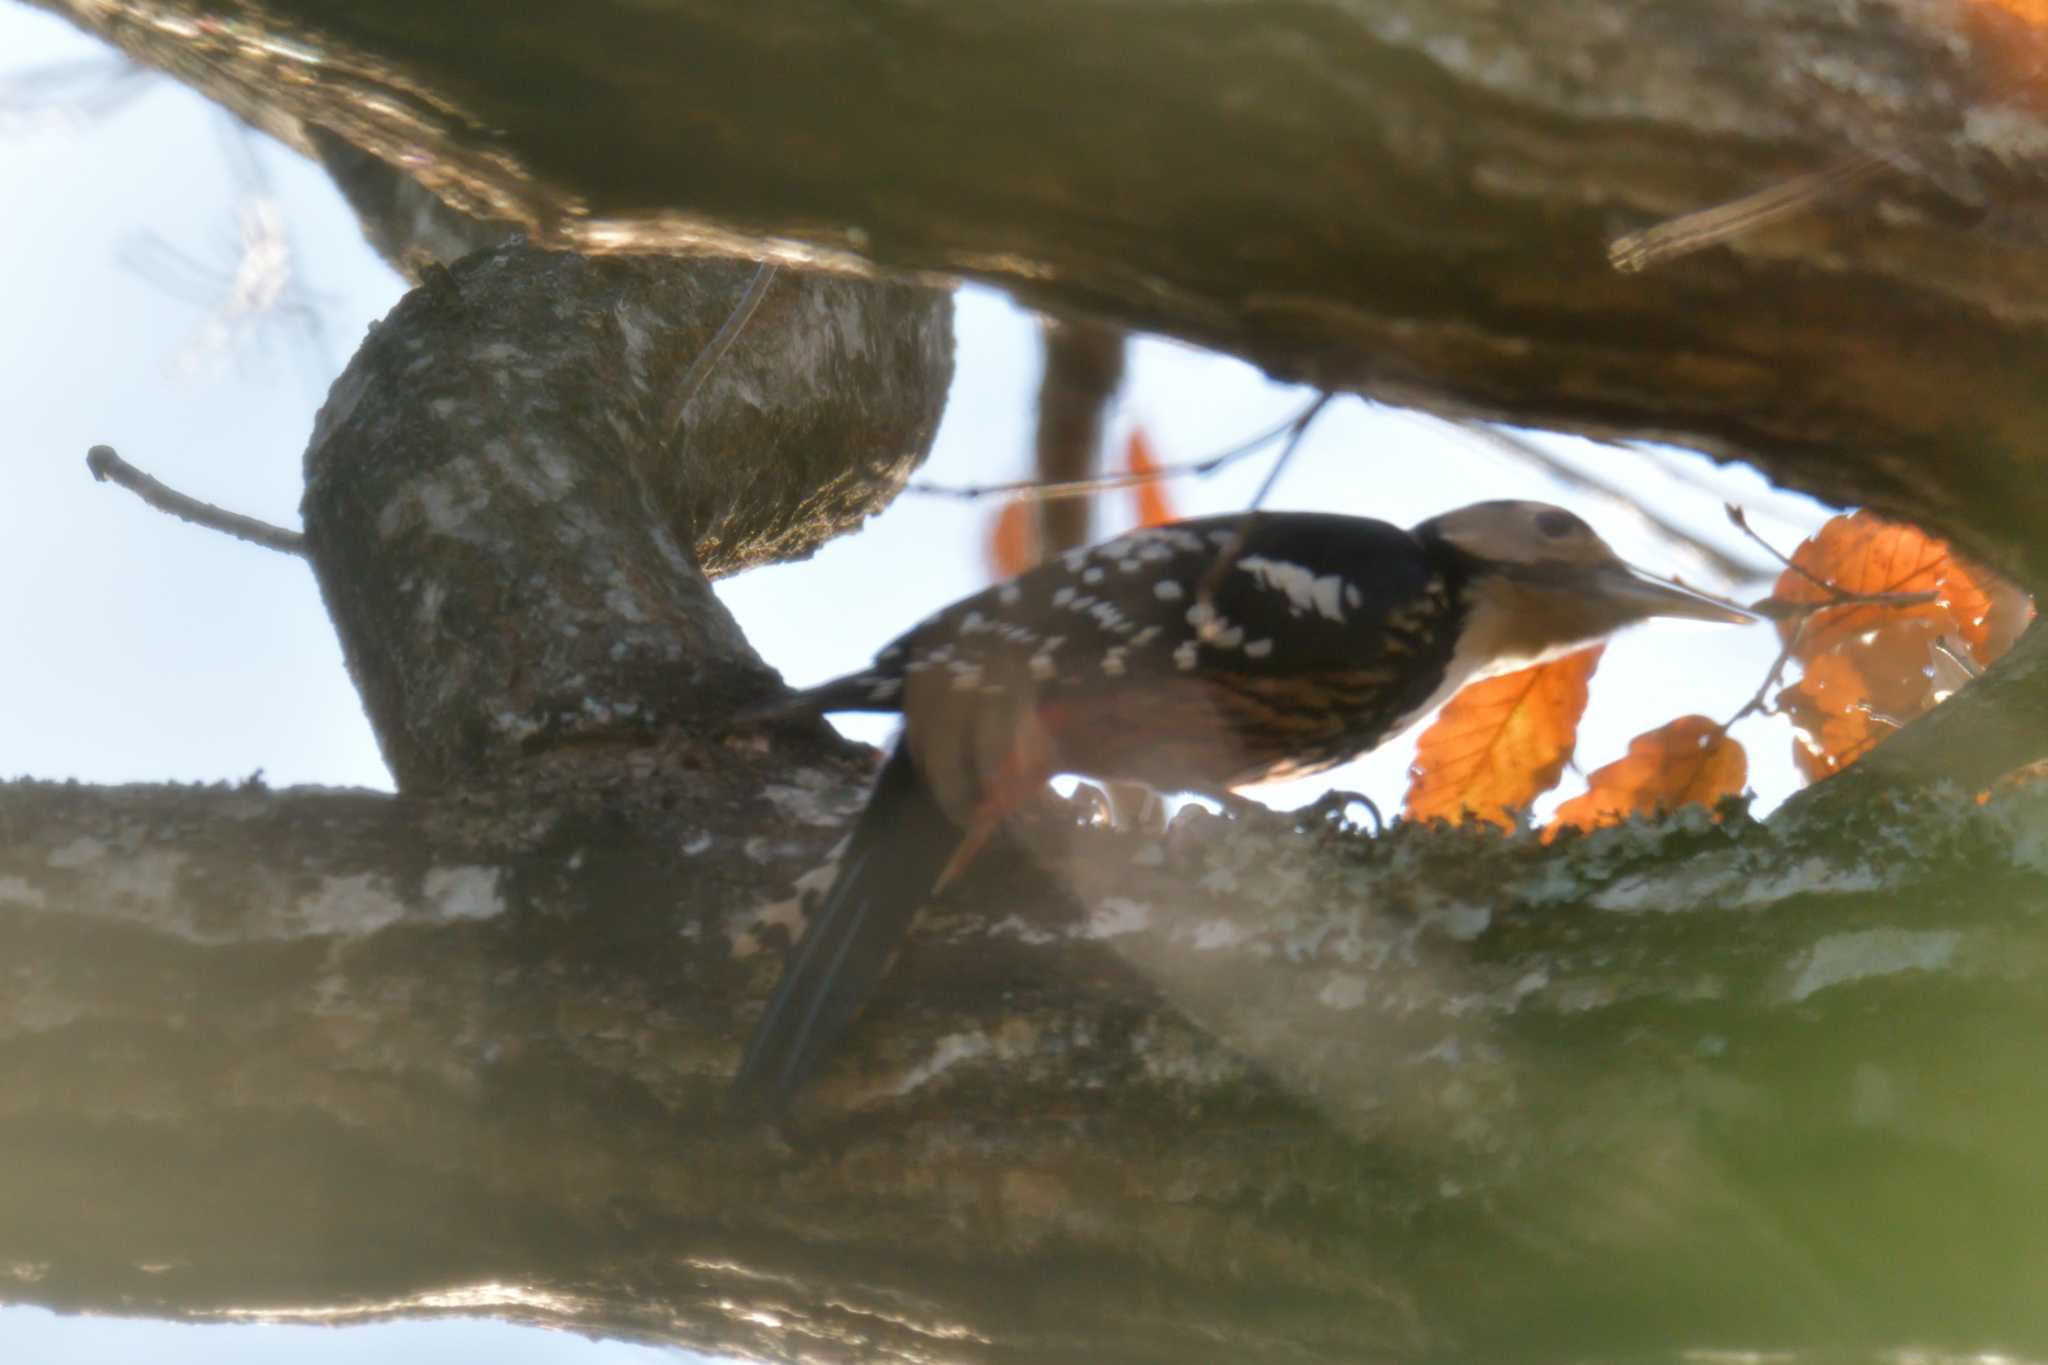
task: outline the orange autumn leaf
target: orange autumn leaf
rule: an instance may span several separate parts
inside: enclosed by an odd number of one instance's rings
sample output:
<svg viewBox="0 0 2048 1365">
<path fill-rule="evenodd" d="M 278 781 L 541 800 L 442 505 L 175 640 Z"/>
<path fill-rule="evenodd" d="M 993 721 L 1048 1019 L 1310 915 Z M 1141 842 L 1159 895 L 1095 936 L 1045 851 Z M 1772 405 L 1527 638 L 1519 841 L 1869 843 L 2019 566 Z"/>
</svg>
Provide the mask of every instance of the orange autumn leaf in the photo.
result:
<svg viewBox="0 0 2048 1365">
<path fill-rule="evenodd" d="M 998 580 L 1011 578 L 1035 566 L 1040 558 L 1038 513 L 1036 504 L 1027 498 L 1014 498 L 1003 506 L 992 523 L 986 542 L 986 552 L 992 577 Z"/>
<path fill-rule="evenodd" d="M 1917 603 L 1853 603 L 1814 610 L 1796 639 L 1794 656 L 1802 665 L 1803 679 L 1780 692 L 1776 703 L 1796 728 L 1794 755 L 1808 780 L 1817 780 L 1845 768 L 1892 731 L 1925 713 L 1963 682 L 1969 672 L 1942 655 L 1939 644 L 1987 665 L 2007 650 L 2032 617 L 2032 601 L 2018 586 L 1955 555 L 1946 542 L 1867 511 L 1833 519 L 1793 553 L 1792 562 L 1806 573 L 1789 570 L 1778 580 L 1774 596 L 1781 603 L 1819 603 L 1829 600 L 1829 589 L 1860 594 L 1926 594 L 1933 600 Z M 1780 635 L 1791 640 L 1799 617 L 1781 617 Z"/>
<path fill-rule="evenodd" d="M 1936 600 L 1917 605 L 1853 604 L 1819 609 L 1809 617 L 1796 654 L 1804 662 L 1871 631 L 1918 620 L 1968 645 L 1979 661 L 1988 663 L 1994 605 L 1989 588 L 1998 586 L 1994 576 L 1958 560 L 1946 542 L 1911 527 L 1861 510 L 1853 515 L 1835 517 L 1793 552 L 1792 565 L 1779 578 L 1772 596 L 1783 603 L 1816 603 L 1828 600 L 1828 594 L 1813 578 L 1852 594 L 1935 594 Z M 1797 621 L 1780 621 L 1780 634 L 1789 639 Z"/>
<path fill-rule="evenodd" d="M 1578 724 L 1587 704 L 1588 683 L 1603 650 L 1595 646 L 1540 665 L 1470 684 L 1453 697 L 1419 740 L 1404 806 L 1406 818 L 1461 821 L 1467 813 L 1512 830 L 1510 809 L 1523 808 L 1556 784 L 1575 746 Z"/>
<path fill-rule="evenodd" d="M 1747 781 L 1747 752 L 1707 717 L 1690 714 L 1632 739 L 1626 756 L 1591 773 L 1588 791 L 1561 804 L 1544 836 L 1547 841 L 1563 828 L 1590 829 L 1695 803 L 1711 805 L 1728 796 L 1739 795 Z"/>
<path fill-rule="evenodd" d="M 1935 705 L 1934 683 L 1919 667 L 1919 662 L 1932 656 L 1933 629 L 1922 621 L 1896 629 L 1876 632 L 1868 641 L 1856 641 L 1807 662 L 1802 679 L 1778 693 L 1777 707 L 1794 725 L 1794 759 L 1809 781 L 1816 781 L 1848 766 L 1902 725 Z"/>
<path fill-rule="evenodd" d="M 1160 479 L 1153 477 L 1133 486 L 1133 494 L 1138 525 L 1147 527 L 1165 524 L 1180 519 Z M 1126 467 L 1132 475 L 1156 475 L 1160 465 L 1143 428 L 1133 427 L 1126 444 Z"/>
<path fill-rule="evenodd" d="M 1983 647 L 1971 649 L 1979 663 L 1988 664 L 2002 656 L 2031 624 L 2036 614 L 2032 596 L 2016 584 L 1999 575 L 1979 570 L 1976 575 L 1987 592 L 1991 606 L 1985 619 L 1986 637 Z"/>
<path fill-rule="evenodd" d="M 1970 0 L 1976 6 L 2001 12 L 2034 28 L 2048 28 L 2048 0 Z"/>
</svg>

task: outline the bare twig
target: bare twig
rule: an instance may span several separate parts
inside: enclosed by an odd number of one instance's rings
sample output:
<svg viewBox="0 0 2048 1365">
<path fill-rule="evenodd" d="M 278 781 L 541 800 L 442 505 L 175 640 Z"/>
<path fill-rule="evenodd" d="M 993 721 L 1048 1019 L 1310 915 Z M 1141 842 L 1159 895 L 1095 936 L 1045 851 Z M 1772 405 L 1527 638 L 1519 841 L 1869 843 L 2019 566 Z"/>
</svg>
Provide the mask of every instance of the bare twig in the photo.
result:
<svg viewBox="0 0 2048 1365">
<path fill-rule="evenodd" d="M 1802 638 L 1810 617 L 1801 619 L 1791 635 L 1785 640 L 1774 662 L 1754 694 L 1734 713 L 1719 724 L 1718 731 L 1724 734 L 1736 723 L 1751 714 L 1769 714 L 1768 696 L 1778 684 L 1786 667 Z"/>
<path fill-rule="evenodd" d="M 1932 643 L 1933 650 L 1960 671 L 1966 679 L 1973 680 L 1982 675 L 1984 668 L 1969 654 L 1967 647 L 1959 651 L 1946 635 L 1938 635 Z"/>
<path fill-rule="evenodd" d="M 1797 601 L 1771 596 L 1747 604 L 1746 609 L 1754 614 L 1773 621 L 1782 621 L 1806 618 L 1824 611 L 1853 606 L 1906 607 L 1934 604 L 1942 600 L 1939 591 L 1867 594 L 1847 592 L 1827 585 L 1823 585 L 1830 594 L 1829 600 L 1814 602 Z"/>
<path fill-rule="evenodd" d="M 1781 552 L 1767 541 L 1748 524 L 1745 510 L 1736 503 L 1725 503 L 1724 509 L 1729 521 L 1785 568 L 1796 573 L 1825 592 L 1834 593 L 1838 591 L 1833 585 L 1822 580 Z"/>
<path fill-rule="evenodd" d="M 1798 176 L 1739 199 L 1662 222 L 1647 229 L 1615 238 L 1609 248 L 1610 262 L 1617 271 L 1631 274 L 1707 247 L 1801 211 L 1828 195 L 1848 189 L 1891 164 L 1884 156 L 1859 153 L 1817 171 Z"/>
<path fill-rule="evenodd" d="M 1748 610 L 1779 623 L 1797 622 L 1756 693 L 1736 712 L 1718 726 L 1722 732 L 1747 715 L 1767 713 L 1766 697 L 1777 683 L 1814 617 L 1824 611 L 1853 606 L 1903 607 L 1925 605 L 1939 600 L 1939 592 L 1883 593 L 1852 593 L 1820 578 L 1781 553 L 1748 525 L 1743 508 L 1731 503 L 1724 506 L 1728 519 L 1774 558 L 1826 595 L 1825 600 L 1810 602 L 1791 601 L 1773 596 L 1748 604 Z M 1899 724 L 1888 717 L 1872 711 L 1876 718 Z"/>
<path fill-rule="evenodd" d="M 1851 709 L 1880 724 L 1888 726 L 1895 730 L 1902 729 L 1908 722 L 1883 711 L 1866 701 L 1858 701 L 1852 705 Z"/>
<path fill-rule="evenodd" d="M 1762 576 L 1767 566 L 1736 558 L 1672 521 L 1642 506 L 1634 493 L 1565 462 L 1520 434 L 1494 424 L 1470 420 L 1441 418 L 1426 414 L 1404 414 L 1439 427 L 1445 426 L 1519 460 L 1537 465 L 1554 478 L 1579 491 L 1593 495 L 1655 531 L 1659 535 L 1688 551 L 1709 571 L 1726 580 L 1738 581 Z"/>
<path fill-rule="evenodd" d="M 177 491 L 128 464 L 109 446 L 97 445 L 88 450 L 87 467 L 97 481 L 111 481 L 131 491 L 149 505 L 181 519 L 283 553 L 304 557 L 307 553 L 303 534 L 205 503 Z"/>
<path fill-rule="evenodd" d="M 1213 614 L 1214 593 L 1243 551 L 1264 502 L 1299 445 L 1309 426 L 1335 395 L 1324 390 L 1292 423 L 1285 445 L 1233 530 L 1231 540 L 1224 546 L 1197 588 L 1196 603 Z"/>
<path fill-rule="evenodd" d="M 1038 499 L 1074 498 L 1184 476 L 1204 477 L 1247 457 L 1303 426 L 1330 397 L 1323 393 L 1306 408 L 1276 426 L 1226 450 L 1197 461 L 1162 466 L 1146 472 L 1128 472 L 1053 482 L 1033 479 L 983 485 L 953 486 L 914 481 L 906 486 L 906 492 L 971 501 L 996 496 L 1014 496 Z"/>
<path fill-rule="evenodd" d="M 716 366 L 729 350 L 754 315 L 775 277 L 778 269 L 773 262 L 763 261 L 758 266 L 729 315 L 691 363 L 678 385 L 677 396 L 668 425 L 672 444 L 680 437 L 683 421 L 690 406 Z"/>
</svg>

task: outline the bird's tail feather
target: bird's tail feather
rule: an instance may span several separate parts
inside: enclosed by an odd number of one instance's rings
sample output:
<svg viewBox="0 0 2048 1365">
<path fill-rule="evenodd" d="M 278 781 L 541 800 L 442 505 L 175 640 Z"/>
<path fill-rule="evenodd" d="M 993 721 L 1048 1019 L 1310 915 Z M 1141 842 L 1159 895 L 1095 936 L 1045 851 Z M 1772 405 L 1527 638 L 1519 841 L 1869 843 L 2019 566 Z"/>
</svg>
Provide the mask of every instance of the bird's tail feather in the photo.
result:
<svg viewBox="0 0 2048 1365">
<path fill-rule="evenodd" d="M 754 1032 L 734 1082 L 736 1094 L 778 1108 L 810 1078 L 851 1023 L 886 970 L 915 913 L 928 898 L 961 837 L 900 745 L 880 773 L 873 795 L 859 817 L 833 883 L 785 963 L 782 976 Z"/>
</svg>

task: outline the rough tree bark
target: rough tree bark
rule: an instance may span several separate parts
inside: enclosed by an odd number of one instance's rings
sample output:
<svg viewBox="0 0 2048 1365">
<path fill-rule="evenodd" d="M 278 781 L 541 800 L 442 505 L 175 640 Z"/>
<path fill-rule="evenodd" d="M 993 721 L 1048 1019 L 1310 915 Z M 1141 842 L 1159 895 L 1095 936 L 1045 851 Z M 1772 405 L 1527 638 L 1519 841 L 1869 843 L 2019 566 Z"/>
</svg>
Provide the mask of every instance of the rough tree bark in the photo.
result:
<svg viewBox="0 0 2048 1365">
<path fill-rule="evenodd" d="M 736 730 L 731 709 L 775 685 L 705 590 L 705 573 L 801 551 L 889 496 L 928 437 L 947 371 L 941 301 L 902 285 L 783 277 L 700 391 L 693 368 L 754 267 L 586 258 L 509 247 L 430 271 L 340 380 L 309 452 L 309 548 L 403 795 L 11 785 L 0 801 L 0 1263 L 16 1300 L 180 1317 L 301 1312 L 332 1318 L 471 1309 L 756 1356 L 951 1360 L 1578 1359 L 1694 1348 L 2048 1350 L 2040 1033 L 2048 797 L 1842 801 L 1760 825 L 1695 816 L 1553 844 L 1414 828 L 1391 836 L 1193 815 L 1157 838 L 1044 828 L 1033 865 L 990 866 L 933 916 L 846 1056 L 782 1133 L 734 1122 L 719 1096 L 815 869 L 859 798 L 867 758 L 811 726 Z M 1036 298 L 1213 341 L 1329 381 L 1585 429 L 1688 434 L 1836 495 L 1896 502 L 2041 582 L 2037 286 L 2029 172 L 1996 159 L 2034 129 L 2023 113 L 1969 107 L 1947 10 L 1884 6 L 1197 5 L 657 7 L 523 8 L 449 41 L 450 10 L 137 3 L 60 7 L 339 165 L 362 146 L 547 241 L 638 252 L 715 241 L 791 259 L 986 275 Z M 1917 168 L 1846 217 L 1825 215 L 1639 281 L 1614 279 L 1592 257 L 1605 234 L 1853 146 L 1905 153 Z M 1948 709 L 1957 779 L 1978 781 L 1992 726 L 2039 697 L 2034 641 Z M 386 204 L 385 250 L 418 261 L 497 238 L 425 210 L 357 163 L 359 202 Z"/>
<path fill-rule="evenodd" d="M 2041 169 L 2048 131 L 2030 99 L 2033 33 L 1971 0 L 1542 0 L 1310 0 L 1275 6 L 1164 0 L 930 0 L 498 4 L 490 15 L 402 0 L 34 0 L 183 78 L 303 148 L 328 133 L 406 171 L 472 214 L 524 226 L 541 243 L 602 252 L 708 248 L 858 271 L 876 268 L 988 279 L 1039 305 L 1226 348 L 1281 373 L 1435 408 L 1599 434 L 1661 437 L 1760 462 L 1778 482 L 1912 516 L 2034 583 L 2048 581 L 2048 482 L 2041 465 L 2048 406 L 2048 273 L 2038 269 L 2048 202 Z M 1858 153 L 1884 156 L 1896 167 L 1835 204 L 1662 269 L 1623 276 L 1606 263 L 1610 238 Z"/>
</svg>

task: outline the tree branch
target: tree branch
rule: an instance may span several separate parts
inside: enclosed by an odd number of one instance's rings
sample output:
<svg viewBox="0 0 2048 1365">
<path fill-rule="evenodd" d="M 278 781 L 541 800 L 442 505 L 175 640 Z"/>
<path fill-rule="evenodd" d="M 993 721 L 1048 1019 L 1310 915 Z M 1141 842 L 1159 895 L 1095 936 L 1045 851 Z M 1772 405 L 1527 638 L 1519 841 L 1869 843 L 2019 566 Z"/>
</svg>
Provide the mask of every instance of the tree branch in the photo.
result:
<svg viewBox="0 0 2048 1365">
<path fill-rule="evenodd" d="M 719 340 L 760 273 L 750 262 L 648 258 L 598 260 L 511 246 L 475 254 L 429 278 L 372 333 L 322 409 L 307 456 L 306 535 L 324 596 L 393 774 L 408 791 L 485 780 L 537 753 L 578 742 L 635 743 L 677 727 L 712 730 L 778 685 L 712 593 L 708 578 L 806 553 L 891 500 L 930 444 L 951 375 L 950 300 L 928 289 L 812 275 L 784 277 L 736 336 Z M 700 370 L 707 348 L 724 346 L 722 359 Z"/>
<path fill-rule="evenodd" d="M 110 481 L 130 491 L 152 507 L 193 524 L 283 553 L 304 557 L 306 553 L 303 534 L 214 506 L 170 488 L 122 459 L 110 446 L 96 444 L 87 451 L 87 468 L 96 481 Z"/>
<path fill-rule="evenodd" d="M 422 1314 L 471 1290 L 513 1317 L 740 1354 L 955 1360 L 1431 1359 L 1640 1357 L 1681 1341 L 1770 1350 L 1919 1346 L 2039 1353 L 2048 1325 L 2024 1246 L 2048 1211 L 2032 1119 L 2048 1100 L 2031 1048 L 2047 1018 L 2034 982 L 2048 881 L 2034 834 L 2048 797 L 1924 803 L 1851 828 L 1715 826 L 1700 814 L 1551 844 L 1409 827 L 1382 841 L 1291 833 L 1283 820 L 1184 816 L 1163 839 L 1048 831 L 1040 847 L 1085 910 L 1077 916 L 1015 867 L 992 867 L 936 913 L 786 1139 L 723 1118 L 723 1087 L 795 912 L 781 888 L 835 839 L 860 776 L 776 744 L 722 750 L 750 769 L 709 794 L 702 746 L 656 747 L 631 786 L 596 780 L 611 760 L 561 756 L 543 784 L 446 802 L 248 790 L 0 788 L 0 940 L 13 974 L 0 1004 L 0 1256 L 33 1302 L 174 1316 Z"/>
<path fill-rule="evenodd" d="M 2045 126 L 1995 70 L 2011 47 L 1982 6 L 1920 7 L 1810 0 L 1771 6 L 1556 0 L 1521 5 L 1318 0 L 1278 7 L 1143 3 L 813 4 L 779 20 L 722 5 L 514 4 L 492 25 L 394 0 L 335 7 L 302 0 L 237 0 L 226 24 L 211 0 L 41 1 L 305 147 L 319 127 L 418 177 L 473 218 L 516 223 L 540 242 L 596 252 L 722 249 L 786 263 L 984 278 L 1050 310 L 1219 346 L 1289 377 L 1437 410 L 1617 437 L 1649 436 L 1755 460 L 1779 483 L 1912 518 L 2037 588 L 2047 583 L 2048 273 L 2038 269 L 2048 197 L 2037 154 Z M 1614 272 L 1605 247 L 1615 236 L 1858 158 L 1904 167 L 1805 213 L 1641 274 Z"/>
</svg>

